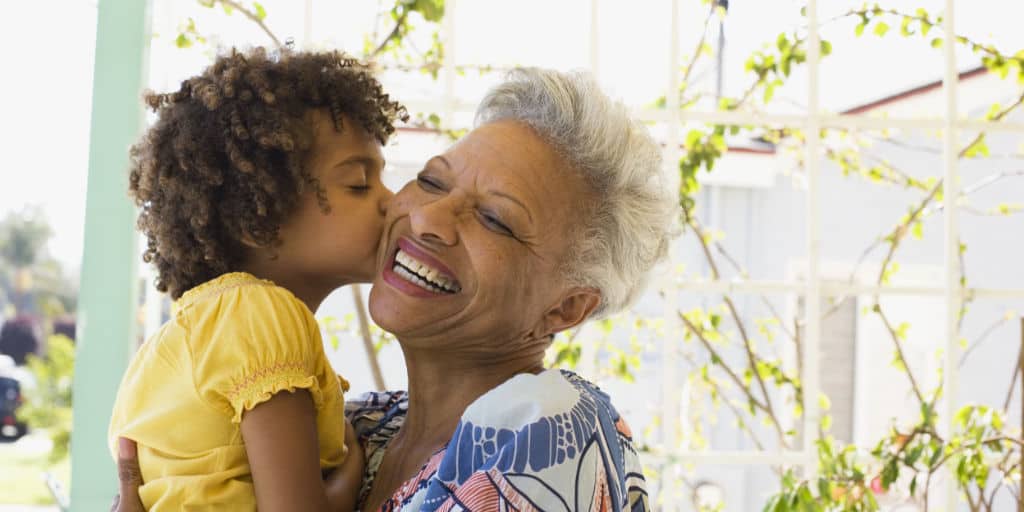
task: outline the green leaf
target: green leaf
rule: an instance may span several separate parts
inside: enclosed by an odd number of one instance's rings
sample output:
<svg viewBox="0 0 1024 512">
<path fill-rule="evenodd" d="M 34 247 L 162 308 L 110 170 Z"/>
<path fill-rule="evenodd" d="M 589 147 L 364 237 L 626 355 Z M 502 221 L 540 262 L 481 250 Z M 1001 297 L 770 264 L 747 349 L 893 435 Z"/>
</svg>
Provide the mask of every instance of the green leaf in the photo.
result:
<svg viewBox="0 0 1024 512">
<path fill-rule="evenodd" d="M 909 36 L 915 34 L 910 27 L 910 25 L 914 20 L 908 17 L 904 17 L 902 20 L 900 29 L 901 35 L 905 36 Z"/>
<path fill-rule="evenodd" d="M 831 42 L 823 39 L 820 42 L 820 55 L 824 57 L 830 55 L 832 52 L 832 46 Z"/>
<path fill-rule="evenodd" d="M 973 158 L 980 155 L 986 157 L 990 155 L 990 151 L 984 138 L 980 138 L 977 142 L 973 144 L 963 153 L 966 158 Z"/>
<path fill-rule="evenodd" d="M 923 223 L 917 220 L 911 227 L 911 231 L 912 235 L 915 239 L 920 240 L 923 238 Z"/>
<path fill-rule="evenodd" d="M 770 82 L 765 84 L 763 95 L 763 102 L 767 104 L 772 100 L 774 93 L 775 89 L 775 85 Z M 785 67 L 788 75 L 788 66 L 783 66 Z"/>
<path fill-rule="evenodd" d="M 1001 104 L 997 102 L 991 105 L 986 114 L 985 117 L 986 120 L 992 120 L 996 118 L 1002 110 Z"/>
<path fill-rule="evenodd" d="M 942 47 L 943 43 L 943 38 L 937 37 L 932 39 L 930 44 L 932 48 L 938 48 Z"/>
<path fill-rule="evenodd" d="M 198 3 L 202 6 L 208 8 L 213 8 L 215 4 L 215 0 L 197 0 Z"/>
<path fill-rule="evenodd" d="M 926 403 L 922 403 L 920 408 L 921 418 L 922 423 L 927 424 L 931 424 L 935 417 L 935 413 L 931 405 Z"/>
<path fill-rule="evenodd" d="M 857 24 L 855 28 L 855 35 L 859 37 L 859 36 L 863 35 L 864 30 L 866 25 L 862 21 L 862 23 Z"/>
<path fill-rule="evenodd" d="M 184 33 L 180 33 L 174 42 L 178 48 L 190 48 L 193 44 L 192 40 L 187 37 Z"/>
<path fill-rule="evenodd" d="M 266 11 L 262 4 L 258 2 L 253 2 L 253 7 L 255 11 L 256 17 L 261 21 L 265 19 L 267 15 Z"/>
<path fill-rule="evenodd" d="M 880 21 L 874 26 L 873 32 L 874 34 L 880 37 L 884 36 L 889 30 L 889 25 L 884 22 Z"/>
<path fill-rule="evenodd" d="M 896 458 L 888 460 L 881 473 L 883 488 L 889 489 L 892 483 L 896 481 L 899 475 L 899 469 Z"/>
<path fill-rule="evenodd" d="M 820 425 L 822 430 L 827 432 L 831 430 L 833 420 L 831 415 L 826 414 L 821 417 L 820 421 Z"/>
<path fill-rule="evenodd" d="M 781 33 L 777 36 L 776 45 L 780 52 L 784 52 L 788 50 L 791 46 L 790 42 L 785 33 Z"/>
<path fill-rule="evenodd" d="M 818 401 L 819 409 L 822 411 L 829 411 L 831 408 L 831 402 L 828 396 L 822 393 L 823 394 L 819 394 Z"/>
<path fill-rule="evenodd" d="M 684 147 L 687 149 L 693 149 L 700 141 L 703 138 L 704 134 L 701 130 L 693 129 L 688 132 L 685 138 L 684 143 Z"/>
<path fill-rule="evenodd" d="M 445 11 L 445 4 L 444 0 L 417 0 L 412 3 L 411 9 L 420 13 L 426 21 L 433 22 L 439 22 L 443 18 Z"/>
<path fill-rule="evenodd" d="M 924 446 L 922 445 L 917 445 L 912 449 L 907 454 L 904 460 L 905 464 L 909 466 L 913 466 L 917 461 L 920 457 L 923 452 Z"/>
</svg>

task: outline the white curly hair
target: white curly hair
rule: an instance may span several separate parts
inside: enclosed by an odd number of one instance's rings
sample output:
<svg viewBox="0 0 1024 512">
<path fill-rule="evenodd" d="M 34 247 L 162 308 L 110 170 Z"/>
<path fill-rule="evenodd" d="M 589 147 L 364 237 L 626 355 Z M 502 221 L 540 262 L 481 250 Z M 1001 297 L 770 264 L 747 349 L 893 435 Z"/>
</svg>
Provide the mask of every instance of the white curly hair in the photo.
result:
<svg viewBox="0 0 1024 512">
<path fill-rule="evenodd" d="M 599 317 L 620 311 L 629 306 L 645 288 L 652 270 L 667 255 L 670 242 L 677 232 L 681 213 L 677 195 L 662 163 L 662 151 L 643 125 L 631 118 L 625 105 L 608 97 L 588 72 L 564 72 L 534 68 L 521 68 L 510 71 L 505 80 L 487 93 L 476 111 L 475 125 L 507 120 L 518 121 L 530 127 L 576 170 L 595 193 L 596 200 L 587 215 L 579 218 L 586 225 L 572 231 L 578 234 L 563 265 L 563 272 L 571 285 L 592 286 L 600 291 L 603 300 L 592 316 Z"/>
</svg>

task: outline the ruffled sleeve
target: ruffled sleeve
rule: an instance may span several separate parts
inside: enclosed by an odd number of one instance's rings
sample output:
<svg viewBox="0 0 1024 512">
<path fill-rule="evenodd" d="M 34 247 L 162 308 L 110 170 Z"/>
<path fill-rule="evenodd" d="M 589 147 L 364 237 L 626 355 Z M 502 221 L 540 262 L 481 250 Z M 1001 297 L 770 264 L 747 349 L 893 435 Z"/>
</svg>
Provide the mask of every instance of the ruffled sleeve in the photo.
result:
<svg viewBox="0 0 1024 512">
<path fill-rule="evenodd" d="M 194 361 L 194 381 L 197 391 L 206 402 L 228 414 L 233 422 L 240 423 L 243 413 L 266 401 L 279 392 L 306 389 L 311 394 L 317 411 L 323 406 L 323 387 L 331 383 L 319 382 L 318 375 L 323 375 L 326 361 L 316 320 L 306 306 L 288 291 L 267 282 L 229 288 L 191 306 L 192 334 L 189 338 Z"/>
</svg>

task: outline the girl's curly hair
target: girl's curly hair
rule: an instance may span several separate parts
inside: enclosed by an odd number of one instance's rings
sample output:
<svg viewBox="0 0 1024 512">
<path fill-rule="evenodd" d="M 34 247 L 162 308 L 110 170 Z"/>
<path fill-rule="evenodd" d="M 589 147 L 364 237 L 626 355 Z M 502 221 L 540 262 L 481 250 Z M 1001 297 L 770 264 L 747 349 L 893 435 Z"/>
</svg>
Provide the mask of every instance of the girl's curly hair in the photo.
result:
<svg viewBox="0 0 1024 512">
<path fill-rule="evenodd" d="M 277 245 L 279 225 L 292 213 L 306 187 L 312 187 L 325 210 L 329 208 L 319 181 L 304 168 L 313 139 L 308 113 L 316 108 L 328 111 L 337 130 L 343 130 L 343 118 L 351 120 L 384 144 L 393 132 L 396 119 L 408 120 L 407 110 L 384 93 L 368 65 L 339 52 L 299 52 L 283 49 L 270 53 L 261 48 L 245 51 L 234 50 L 220 57 L 201 74 L 183 81 L 178 92 L 145 95 L 145 101 L 158 115 L 158 120 L 131 150 L 129 194 L 140 208 L 137 225 L 148 241 L 142 260 L 154 264 L 158 273 L 156 287 L 176 299 L 192 287 L 238 267 L 243 254 L 242 236 L 262 246 Z"/>
</svg>

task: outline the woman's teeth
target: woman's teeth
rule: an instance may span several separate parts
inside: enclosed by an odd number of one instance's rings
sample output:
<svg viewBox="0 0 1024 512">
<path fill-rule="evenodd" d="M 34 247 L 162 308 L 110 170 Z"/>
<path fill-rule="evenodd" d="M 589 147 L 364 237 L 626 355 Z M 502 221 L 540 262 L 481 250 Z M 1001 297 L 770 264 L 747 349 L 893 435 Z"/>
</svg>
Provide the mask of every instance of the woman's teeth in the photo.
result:
<svg viewBox="0 0 1024 512">
<path fill-rule="evenodd" d="M 393 271 L 402 278 L 427 290 L 437 293 L 457 293 L 459 289 L 459 284 L 439 271 L 413 258 L 401 250 L 397 250 Z"/>
</svg>

